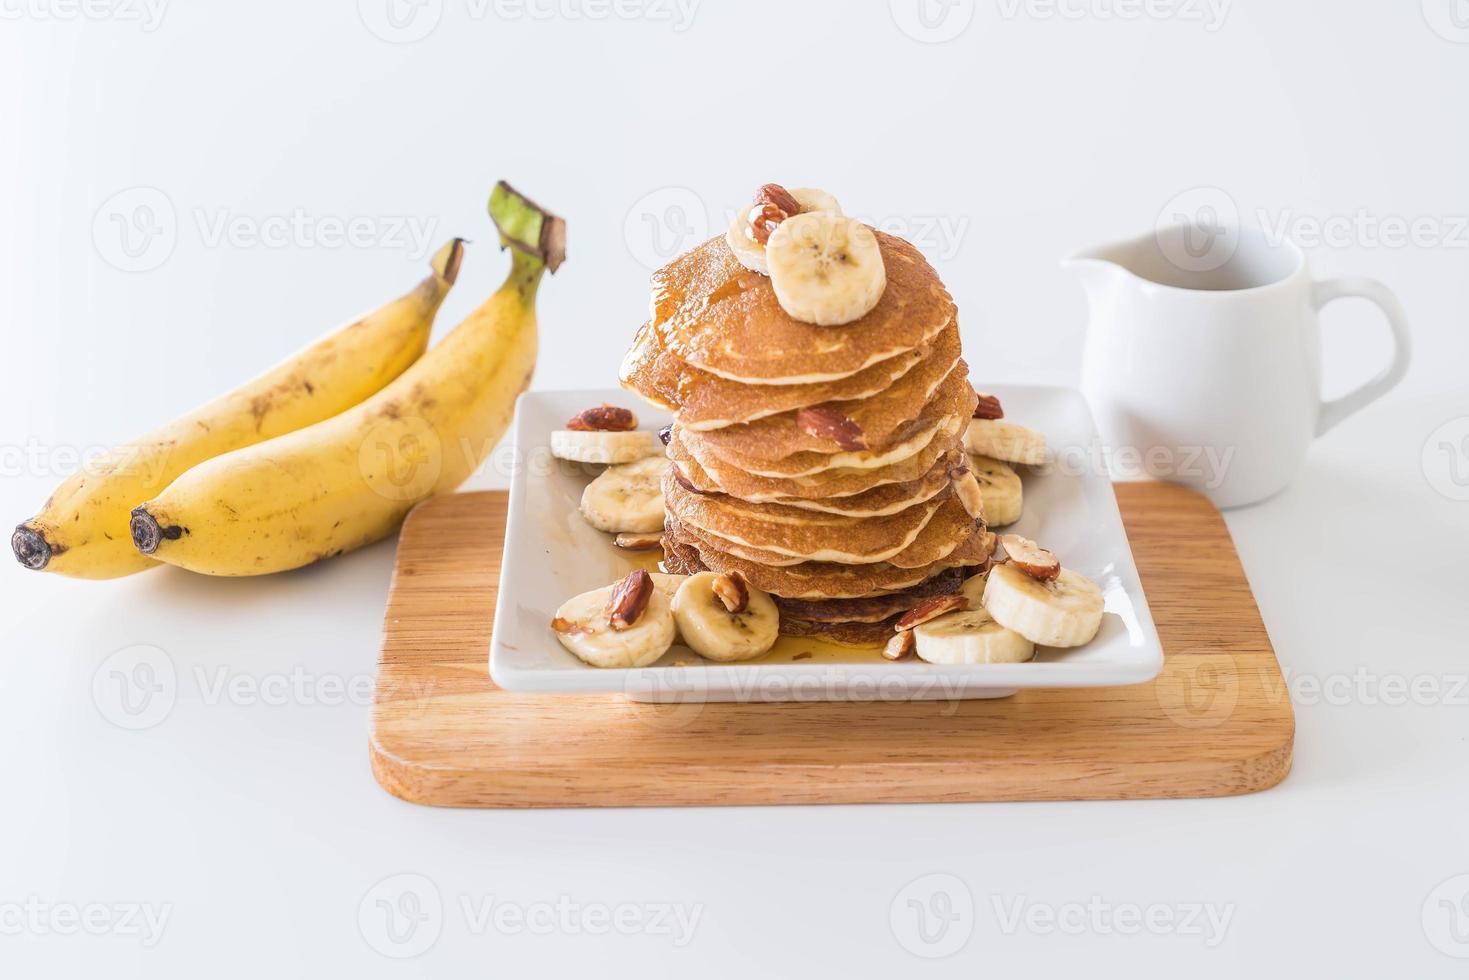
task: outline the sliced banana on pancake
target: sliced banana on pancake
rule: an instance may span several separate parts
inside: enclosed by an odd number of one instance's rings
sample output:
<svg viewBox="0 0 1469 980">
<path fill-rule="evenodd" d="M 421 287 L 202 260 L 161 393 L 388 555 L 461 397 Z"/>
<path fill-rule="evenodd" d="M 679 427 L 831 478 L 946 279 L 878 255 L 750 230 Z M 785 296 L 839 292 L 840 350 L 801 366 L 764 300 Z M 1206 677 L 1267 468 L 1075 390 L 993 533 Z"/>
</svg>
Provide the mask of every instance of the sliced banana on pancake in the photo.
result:
<svg viewBox="0 0 1469 980">
<path fill-rule="evenodd" d="M 992 527 L 1008 525 L 1020 519 L 1023 511 L 1023 485 L 1019 476 L 1009 465 L 995 458 L 978 454 L 969 454 L 970 468 L 979 484 L 986 523 Z"/>
<path fill-rule="evenodd" d="M 841 209 L 837 199 L 826 191 L 816 188 L 806 188 L 790 188 L 788 192 L 800 206 L 801 213 L 818 212 L 823 211 L 841 214 Z"/>
<path fill-rule="evenodd" d="M 1103 593 L 1093 582 L 1064 566 L 1055 578 L 1045 581 L 1035 578 L 1016 565 L 1008 563 L 996 566 L 989 572 L 983 595 L 984 607 L 997 622 L 1038 645 L 1054 647 L 1075 647 L 1089 642 L 1097 633 L 1102 620 L 1104 605 Z"/>
<path fill-rule="evenodd" d="M 667 458 L 655 456 L 624 464 L 610 466 L 586 487 L 581 499 L 580 512 L 590 525 L 600 530 L 615 533 L 627 532 L 650 533 L 663 530 L 664 508 L 661 484 L 662 476 L 669 464 Z"/>
<path fill-rule="evenodd" d="M 970 453 L 1009 462 L 1030 465 L 1043 465 L 1046 461 L 1046 440 L 1044 434 L 1013 423 L 990 419 L 971 419 L 964 434 L 964 447 Z"/>
<path fill-rule="evenodd" d="M 710 572 L 703 572 L 689 577 L 679 588 L 672 602 L 672 610 L 678 631 L 684 643 L 706 658 L 725 662 L 749 659 L 771 650 L 779 634 L 779 611 L 768 594 L 752 587 L 739 574 L 727 575 Z"/>
<path fill-rule="evenodd" d="M 837 326 L 858 320 L 875 308 L 887 285 L 884 261 L 872 229 L 856 220 L 827 210 L 798 214 L 781 222 L 771 234 L 765 250 L 772 288 L 781 307 L 794 319 L 823 326 Z"/>
<path fill-rule="evenodd" d="M 971 664 L 1022 663 L 1034 658 L 1035 644 L 1020 634 L 999 624 L 985 608 L 975 608 L 943 615 L 913 628 L 917 656 L 932 664 Z"/>
<path fill-rule="evenodd" d="M 551 627 L 563 647 L 591 666 L 605 668 L 633 668 L 646 666 L 658 660 L 674 643 L 676 629 L 669 598 L 657 588 L 647 572 L 637 571 L 617 584 L 580 594 L 565 602 L 557 611 Z"/>
<path fill-rule="evenodd" d="M 746 269 L 768 276 L 769 271 L 766 259 L 766 246 L 753 237 L 749 217 L 749 209 L 741 209 L 734 216 L 726 233 L 726 241 L 737 259 Z"/>
<path fill-rule="evenodd" d="M 646 431 L 598 431 L 556 430 L 551 433 L 550 444 L 552 455 L 561 459 L 578 462 L 606 464 L 622 464 L 663 453 L 663 447 L 656 434 Z"/>
</svg>

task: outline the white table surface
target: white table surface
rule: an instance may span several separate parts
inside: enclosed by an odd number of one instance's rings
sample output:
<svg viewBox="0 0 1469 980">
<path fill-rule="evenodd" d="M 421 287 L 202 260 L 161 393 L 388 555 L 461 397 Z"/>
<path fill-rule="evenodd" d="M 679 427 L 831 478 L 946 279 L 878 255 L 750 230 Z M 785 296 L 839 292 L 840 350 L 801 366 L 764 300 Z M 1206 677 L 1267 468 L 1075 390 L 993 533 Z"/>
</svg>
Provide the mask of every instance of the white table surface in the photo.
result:
<svg viewBox="0 0 1469 980">
<path fill-rule="evenodd" d="M 391 541 L 293 575 L 219 582 L 168 569 L 104 584 L 0 572 L 0 974 L 12 977 L 542 975 L 978 975 L 985 972 L 1187 975 L 1462 976 L 1469 951 L 1469 662 L 1465 661 L 1469 560 L 1468 444 L 1469 282 L 1469 136 L 1461 122 L 1469 49 L 1442 4 L 1225 3 L 1223 23 L 1103 16 L 1118 5 L 955 4 L 973 23 L 946 44 L 905 36 L 884 4 L 694 3 L 689 24 L 657 19 L 661 5 L 536 7 L 427 0 L 438 28 L 416 43 L 386 43 L 363 26 L 383 21 L 375 4 L 170 4 L 154 25 L 141 4 L 0 6 L 0 291 L 7 383 L 0 387 L 0 506 L 16 521 L 34 511 L 75 451 L 124 440 L 209 397 L 417 278 L 423 259 L 391 233 L 399 214 L 478 239 L 440 322 L 455 322 L 500 276 L 482 209 L 491 182 L 502 174 L 570 219 L 570 261 L 542 291 L 541 388 L 603 386 L 645 309 L 650 217 L 694 237 L 764 179 L 826 185 L 859 215 L 893 218 L 926 249 L 960 301 L 966 350 L 977 377 L 1074 384 L 1086 309 L 1054 261 L 1072 248 L 1150 227 L 1178 193 L 1202 185 L 1249 221 L 1286 222 L 1299 238 L 1321 222 L 1342 234 L 1308 249 L 1317 272 L 1372 274 L 1397 289 L 1414 324 L 1418 359 L 1402 387 L 1319 442 L 1287 493 L 1227 518 L 1296 701 L 1295 771 L 1274 791 L 1213 801 L 685 810 L 450 812 L 403 804 L 378 788 L 366 765 L 367 703 L 393 549 Z M 156 187 L 177 221 L 172 251 L 135 273 L 92 227 L 117 192 Z M 178 681 L 168 712 L 128 731 L 99 675 L 138 645 L 162 650 Z M 1327 391 L 1350 388 L 1385 359 L 1385 333 L 1370 310 L 1345 304 L 1327 314 Z M 388 934 L 382 901 L 402 913 L 428 882 L 419 931 Z M 366 215 L 369 242 L 334 245 L 319 223 Z M 1379 235 L 1384 221 L 1426 219 L 1427 240 L 1397 245 Z M 261 244 L 250 233 L 294 216 L 284 244 Z M 910 898 L 928 913 L 925 943 Z"/>
</svg>

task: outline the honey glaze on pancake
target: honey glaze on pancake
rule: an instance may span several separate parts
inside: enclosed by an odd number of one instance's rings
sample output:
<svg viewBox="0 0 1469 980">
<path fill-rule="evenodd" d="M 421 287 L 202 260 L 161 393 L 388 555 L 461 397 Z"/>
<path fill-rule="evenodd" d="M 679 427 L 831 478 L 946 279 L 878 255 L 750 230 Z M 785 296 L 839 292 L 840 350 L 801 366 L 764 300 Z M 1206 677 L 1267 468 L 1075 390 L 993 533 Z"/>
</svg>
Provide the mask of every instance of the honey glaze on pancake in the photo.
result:
<svg viewBox="0 0 1469 980">
<path fill-rule="evenodd" d="M 725 437 L 735 429 L 686 433 L 684 443 L 690 452 L 706 466 L 728 464 L 758 476 L 793 478 L 841 468 L 871 468 L 899 461 L 921 450 L 926 441 L 945 431 L 957 445 L 978 400 L 968 380 L 967 368 L 961 360 L 936 388 L 930 399 L 911 407 L 896 406 L 888 413 L 879 405 L 866 412 L 858 410 L 843 416 L 860 425 L 865 421 L 878 428 L 881 435 L 869 438 L 866 450 L 847 451 L 830 439 L 803 430 L 793 416 L 783 416 L 790 424 L 768 430 L 763 439 L 755 440 L 755 452 L 746 452 L 739 442 Z M 830 449 L 812 450 L 811 445 L 826 445 Z"/>
<path fill-rule="evenodd" d="M 924 478 L 939 461 L 946 458 L 955 465 L 962 461 L 962 451 L 952 448 L 946 450 L 939 440 L 932 442 L 921 452 L 903 462 L 875 469 L 828 471 L 819 478 L 775 479 L 751 475 L 732 467 L 724 470 L 706 471 L 687 451 L 681 442 L 679 430 L 674 428 L 669 445 L 669 454 L 687 480 L 698 489 L 707 492 L 725 492 L 751 502 L 762 503 L 789 498 L 824 499 L 857 495 L 888 484 L 907 483 Z"/>
<path fill-rule="evenodd" d="M 770 506 L 739 510 L 726 507 L 710 496 L 687 491 L 670 476 L 664 476 L 664 498 L 668 511 L 690 530 L 716 536 L 739 547 L 766 551 L 802 561 L 840 561 L 854 563 L 882 560 L 905 549 L 916 540 L 948 498 L 942 494 L 890 517 L 874 518 L 848 518 Z"/>
<path fill-rule="evenodd" d="M 995 535 L 989 533 L 973 534 L 945 557 L 921 569 L 904 569 L 884 563 L 858 565 L 812 562 L 783 567 L 775 567 L 745 560 L 722 551 L 679 524 L 671 515 L 666 522 L 663 544 L 670 569 L 688 568 L 742 574 L 754 586 L 775 596 L 794 599 L 859 598 L 909 589 L 949 567 L 981 568 L 987 564 L 996 547 Z"/>
<path fill-rule="evenodd" d="M 874 230 L 885 265 L 888 285 L 876 306 L 863 318 L 841 326 L 820 326 L 793 319 L 780 305 L 768 278 L 745 268 L 736 259 L 721 234 L 672 261 L 653 275 L 652 323 L 671 354 L 694 367 L 723 378 L 752 385 L 806 384 L 845 378 L 879 362 L 923 346 L 948 324 L 954 315 L 954 304 L 936 273 L 916 248 L 899 238 Z"/>
<path fill-rule="evenodd" d="M 634 344 L 625 357 L 619 372 L 620 383 L 654 404 L 672 412 L 679 425 L 694 431 L 712 430 L 834 400 L 850 400 L 873 396 L 883 391 L 928 357 L 932 344 L 887 359 L 844 379 L 808 384 L 751 386 L 721 378 L 685 364 L 663 349 L 658 333 L 645 323 L 636 336 Z"/>
</svg>

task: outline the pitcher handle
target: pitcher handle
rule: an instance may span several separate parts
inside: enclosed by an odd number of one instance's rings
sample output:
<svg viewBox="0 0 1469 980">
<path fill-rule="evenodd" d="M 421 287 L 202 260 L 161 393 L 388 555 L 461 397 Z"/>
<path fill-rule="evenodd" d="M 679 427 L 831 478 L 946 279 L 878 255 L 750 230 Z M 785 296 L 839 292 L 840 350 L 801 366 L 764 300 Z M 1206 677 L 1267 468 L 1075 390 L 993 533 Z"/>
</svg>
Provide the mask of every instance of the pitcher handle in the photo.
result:
<svg viewBox="0 0 1469 980">
<path fill-rule="evenodd" d="M 1335 299 L 1350 297 L 1365 298 L 1377 305 L 1386 316 L 1394 343 L 1393 357 L 1389 365 L 1373 378 L 1355 390 L 1336 399 L 1322 403 L 1315 435 L 1321 436 L 1346 418 L 1382 396 L 1398 384 L 1406 374 L 1411 356 L 1411 341 L 1406 316 L 1400 302 L 1392 291 L 1382 283 L 1366 277 L 1344 277 L 1315 283 L 1315 303 L 1318 311 Z"/>
</svg>

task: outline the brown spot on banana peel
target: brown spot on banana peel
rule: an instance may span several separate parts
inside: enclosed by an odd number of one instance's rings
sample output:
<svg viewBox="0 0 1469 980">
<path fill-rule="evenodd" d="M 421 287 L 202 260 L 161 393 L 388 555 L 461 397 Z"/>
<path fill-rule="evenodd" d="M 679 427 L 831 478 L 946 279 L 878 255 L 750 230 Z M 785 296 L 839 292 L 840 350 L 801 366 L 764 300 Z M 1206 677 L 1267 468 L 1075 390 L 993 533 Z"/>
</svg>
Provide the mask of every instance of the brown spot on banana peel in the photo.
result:
<svg viewBox="0 0 1469 980">
<path fill-rule="evenodd" d="M 162 525 L 154 516 L 148 513 L 144 506 L 139 506 L 131 512 L 129 528 L 135 546 L 143 555 L 153 555 L 164 540 L 177 540 L 188 532 L 188 528 Z"/>
</svg>

